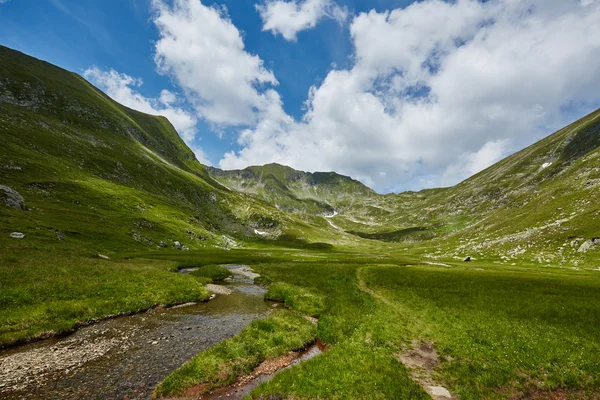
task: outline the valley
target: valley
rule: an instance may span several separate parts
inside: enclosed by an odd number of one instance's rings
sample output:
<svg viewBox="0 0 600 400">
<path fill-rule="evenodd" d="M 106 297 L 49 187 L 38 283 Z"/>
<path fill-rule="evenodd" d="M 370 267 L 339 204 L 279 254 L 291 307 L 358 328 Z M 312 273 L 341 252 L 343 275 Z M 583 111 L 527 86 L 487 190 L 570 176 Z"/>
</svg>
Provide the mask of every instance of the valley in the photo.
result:
<svg viewBox="0 0 600 400">
<path fill-rule="evenodd" d="M 36 376 L 54 388 L 39 398 L 198 398 L 248 379 L 262 364 L 320 344 L 325 351 L 276 374 L 247 393 L 249 399 L 416 399 L 439 398 L 480 399 L 600 399 L 600 144 L 600 109 L 452 187 L 381 195 L 358 181 L 334 172 L 302 172 L 276 163 L 230 171 L 202 165 L 166 118 L 144 114 L 120 105 L 77 74 L 0 45 L 0 347 L 0 368 L 9 378 L 0 380 L 0 398 L 34 398 Z M 130 325 L 129 339 L 116 339 L 115 348 L 127 345 L 133 336 L 144 343 L 142 354 L 123 360 L 107 349 L 92 360 L 73 364 L 70 373 L 41 368 L 33 378 L 15 366 L 15 353 L 73 342 L 85 349 L 80 337 L 106 326 L 122 329 Z M 245 278 L 253 280 L 258 291 L 250 300 L 221 266 L 246 265 Z M 117 374 L 104 381 L 102 365 L 115 371 L 135 370 L 141 378 L 133 384 Z M 46 350 L 37 364 L 50 363 L 54 353 Z M 157 323 L 152 329 L 140 321 L 146 318 Z M 151 344 L 168 335 L 170 344 Z M 168 308 L 195 302 L 191 308 Z M 182 268 L 198 270 L 183 275 Z M 230 321 L 228 315 L 245 315 Z"/>
</svg>

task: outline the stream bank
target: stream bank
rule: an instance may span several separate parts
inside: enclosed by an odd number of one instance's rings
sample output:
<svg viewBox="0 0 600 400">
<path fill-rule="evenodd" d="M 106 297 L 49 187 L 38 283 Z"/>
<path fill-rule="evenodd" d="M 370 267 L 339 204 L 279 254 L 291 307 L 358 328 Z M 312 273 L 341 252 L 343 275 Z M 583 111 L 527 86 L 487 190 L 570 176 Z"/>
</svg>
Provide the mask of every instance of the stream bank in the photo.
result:
<svg viewBox="0 0 600 400">
<path fill-rule="evenodd" d="M 218 295 L 209 302 L 171 308 L 158 308 L 136 315 L 105 320 L 93 325 L 81 328 L 71 335 L 28 344 L 0 351 L 0 398 L 7 400 L 18 399 L 150 399 L 154 388 L 165 376 L 198 353 L 237 334 L 254 319 L 261 318 L 271 309 L 271 303 L 263 300 L 265 289 L 254 284 L 247 274 L 235 274 L 236 278 L 223 285 L 233 290 L 232 295 Z M 236 266 L 245 273 L 249 270 L 243 266 Z"/>
</svg>

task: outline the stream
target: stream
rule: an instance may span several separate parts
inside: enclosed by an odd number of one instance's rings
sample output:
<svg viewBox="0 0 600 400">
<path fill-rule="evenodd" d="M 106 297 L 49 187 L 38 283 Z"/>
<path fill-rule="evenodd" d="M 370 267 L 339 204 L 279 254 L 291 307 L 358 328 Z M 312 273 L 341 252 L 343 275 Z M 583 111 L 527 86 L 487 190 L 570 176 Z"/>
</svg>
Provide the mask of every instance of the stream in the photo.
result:
<svg viewBox="0 0 600 400">
<path fill-rule="evenodd" d="M 199 352 L 238 333 L 253 320 L 264 316 L 271 308 L 271 303 L 263 300 L 265 289 L 253 284 L 252 275 L 245 266 L 226 266 L 235 273 L 235 279 L 223 284 L 234 291 L 231 295 L 218 295 L 208 302 L 170 308 L 159 308 L 131 316 L 105 320 L 93 325 L 81 328 L 67 337 L 50 339 L 0 351 L 0 398 L 4 400 L 15 399 L 42 399 L 46 400 L 71 399 L 150 399 L 154 388 L 170 373 Z"/>
</svg>

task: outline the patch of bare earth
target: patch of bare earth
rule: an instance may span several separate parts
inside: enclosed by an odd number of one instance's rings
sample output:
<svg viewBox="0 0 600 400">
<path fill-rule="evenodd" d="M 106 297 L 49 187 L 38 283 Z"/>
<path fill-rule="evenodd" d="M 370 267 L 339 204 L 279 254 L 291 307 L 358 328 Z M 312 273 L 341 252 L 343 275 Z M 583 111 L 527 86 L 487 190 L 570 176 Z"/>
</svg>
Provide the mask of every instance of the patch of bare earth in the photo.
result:
<svg viewBox="0 0 600 400">
<path fill-rule="evenodd" d="M 413 380 L 421 385 L 424 389 L 432 398 L 436 400 L 457 399 L 444 387 L 435 381 L 434 376 L 434 369 L 440 364 L 438 355 L 434 347 L 432 342 L 421 343 L 415 340 L 408 351 L 396 354 L 397 358 L 410 370 Z"/>
</svg>

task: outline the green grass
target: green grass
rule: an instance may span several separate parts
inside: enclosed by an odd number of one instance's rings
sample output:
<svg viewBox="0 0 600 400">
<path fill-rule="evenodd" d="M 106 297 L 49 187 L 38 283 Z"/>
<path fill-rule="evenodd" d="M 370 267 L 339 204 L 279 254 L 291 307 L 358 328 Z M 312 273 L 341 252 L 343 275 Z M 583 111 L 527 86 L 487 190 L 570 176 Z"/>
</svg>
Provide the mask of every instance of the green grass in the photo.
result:
<svg viewBox="0 0 600 400">
<path fill-rule="evenodd" d="M 208 278 L 213 281 L 222 281 L 229 277 L 233 276 L 232 272 L 225 268 L 218 265 L 205 265 L 196 270 L 191 272 L 190 275 L 197 277 Z"/>
<path fill-rule="evenodd" d="M 404 260 L 397 258 L 395 265 L 370 263 L 363 260 L 363 264 L 307 263 L 263 264 L 254 268 L 272 280 L 281 280 L 326 294 L 325 308 L 320 317 L 318 329 L 319 338 L 332 345 L 329 352 L 282 374 L 257 388 L 252 397 L 280 394 L 295 398 L 419 398 L 419 390 L 413 386 L 408 373 L 394 356 L 415 339 L 434 342 L 443 363 L 436 370 L 437 381 L 464 399 L 499 398 L 517 397 L 533 390 L 545 397 L 558 390 L 571 398 L 592 398 L 600 389 L 600 336 L 598 332 L 600 309 L 600 274 L 516 267 L 508 268 L 480 262 L 467 267 L 437 268 L 426 266 L 402 266 Z M 385 384 L 392 378 L 398 385 Z M 361 377 L 349 384 L 356 375 Z"/>
<path fill-rule="evenodd" d="M 264 360 L 274 358 L 293 350 L 302 349 L 314 340 L 316 329 L 314 325 L 296 313 L 285 310 L 280 310 L 272 313 L 269 317 L 254 321 L 238 335 L 228 340 L 222 342 L 199 354 L 167 377 L 155 390 L 155 394 L 159 397 L 177 394 L 194 385 L 207 384 L 201 393 L 207 392 L 214 388 L 232 383 L 239 377 L 248 374 Z"/>
<path fill-rule="evenodd" d="M 293 309 L 310 316 L 318 317 L 323 310 L 324 306 L 324 300 L 323 296 L 315 294 L 304 288 L 284 283 L 276 283 L 271 285 L 265 295 L 265 299 L 284 303 L 286 307 Z"/>
<path fill-rule="evenodd" d="M 177 263 L 148 260 L 104 260 L 92 255 L 82 255 L 67 251 L 45 249 L 38 251 L 29 248 L 26 252 L 0 253 L 0 344 L 4 345 L 33 337 L 46 336 L 67 331 L 80 323 L 124 312 L 133 312 L 147 309 L 159 304 L 167 305 L 195 301 L 207 300 L 210 294 L 197 279 L 176 272 Z"/>
<path fill-rule="evenodd" d="M 391 307 L 400 309 L 424 327 L 416 333 L 434 340 L 439 351 L 451 357 L 451 361 L 445 362 L 440 372 L 462 399 L 500 397 L 503 388 L 522 389 L 534 388 L 541 391 L 552 391 L 562 389 L 595 391 L 600 390 L 600 337 L 598 329 L 600 325 L 599 301 L 600 283 L 597 276 L 556 274 L 540 272 L 513 271 L 439 270 L 422 268 L 373 267 L 365 270 L 363 274 L 366 284 L 392 302 Z"/>
</svg>

